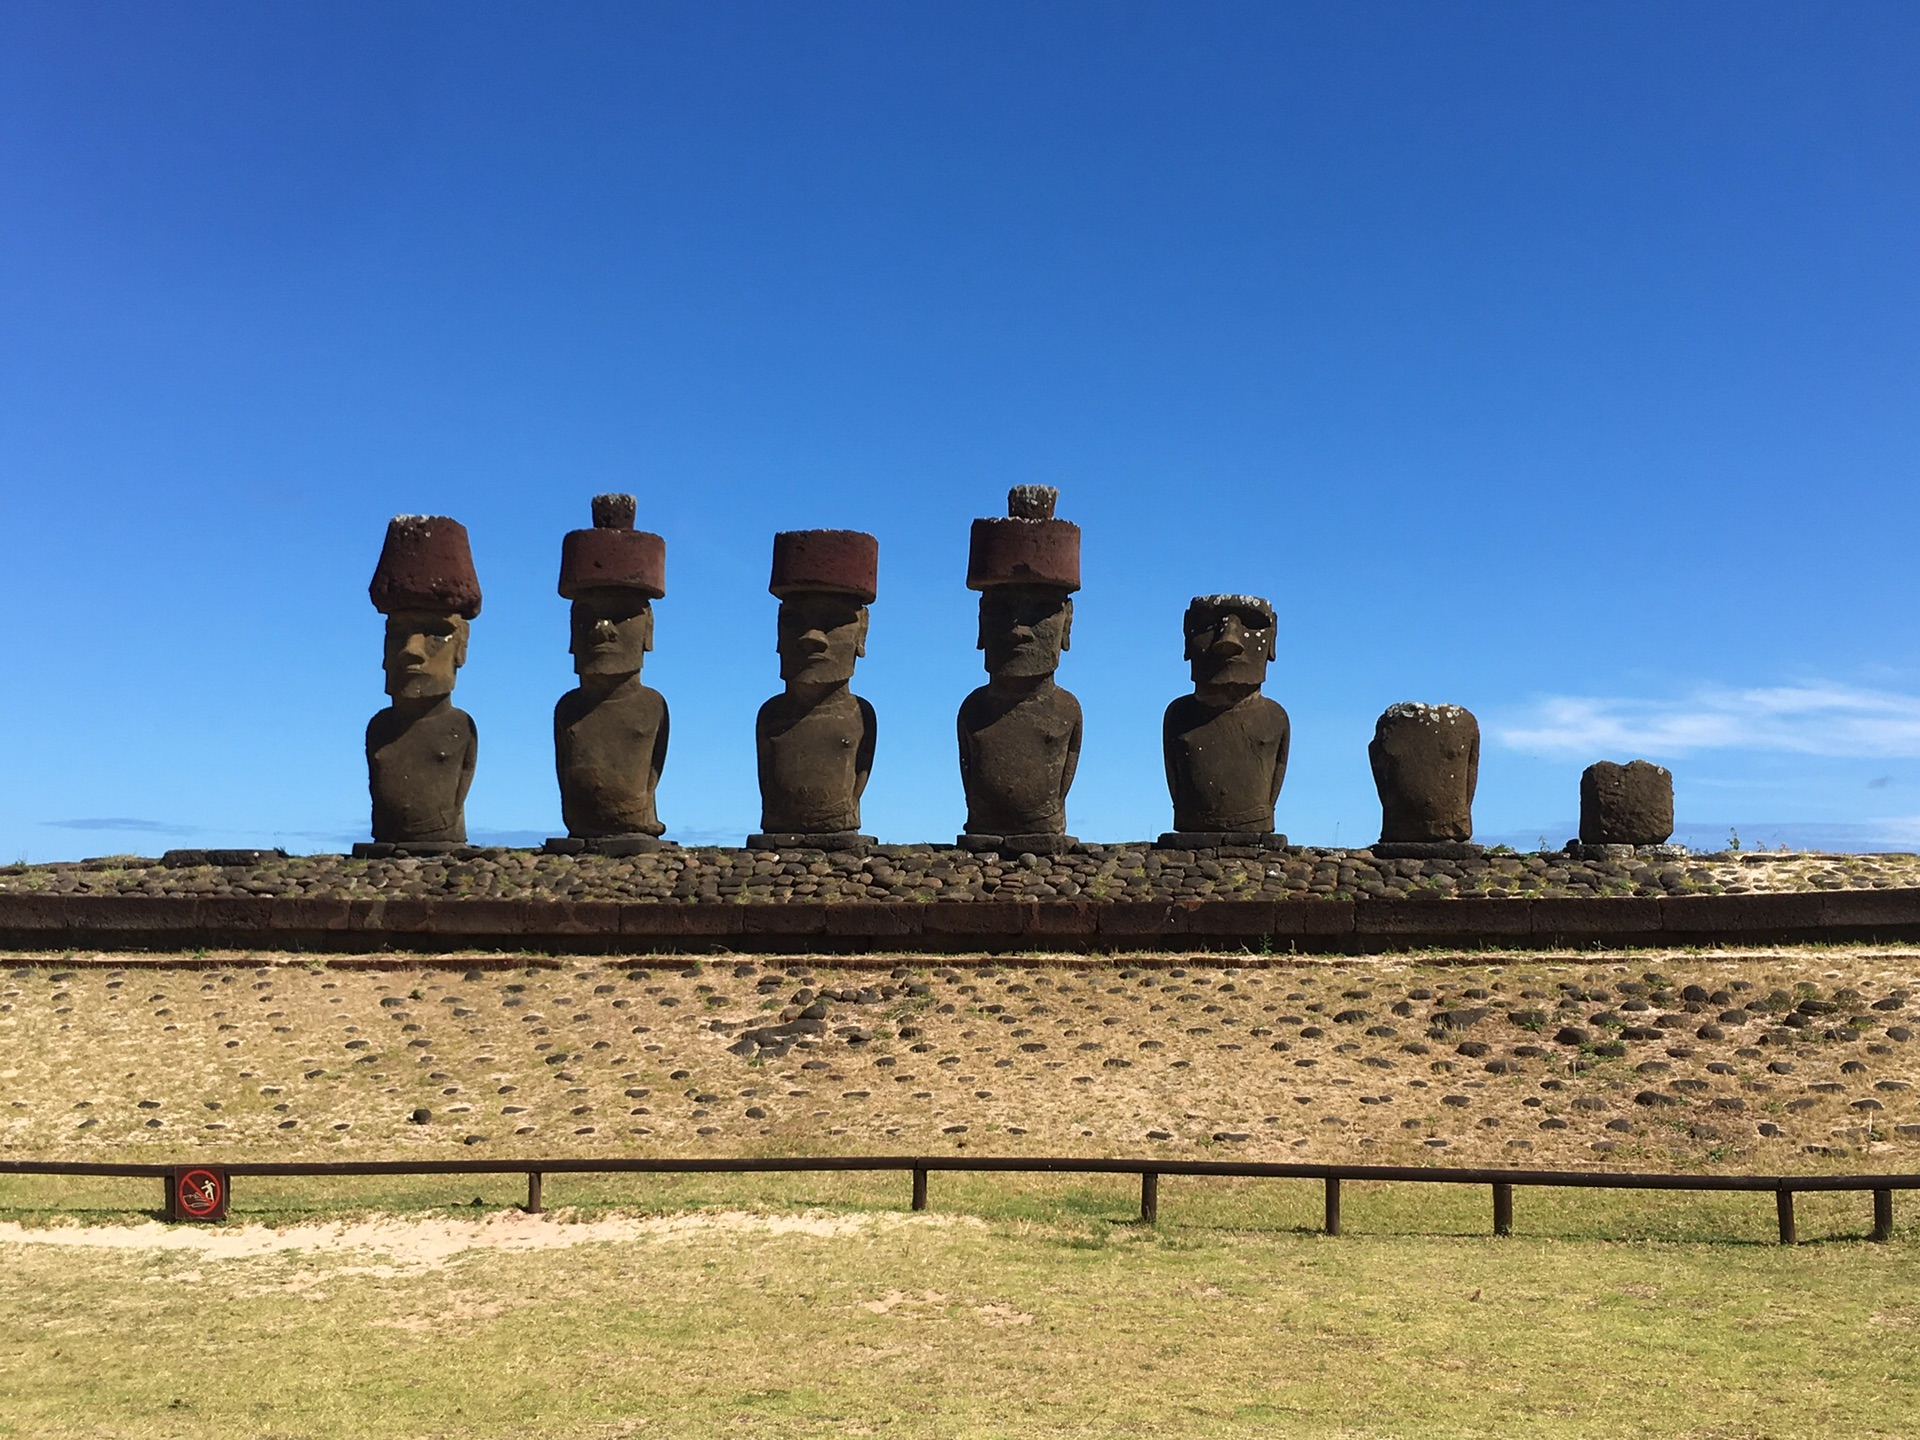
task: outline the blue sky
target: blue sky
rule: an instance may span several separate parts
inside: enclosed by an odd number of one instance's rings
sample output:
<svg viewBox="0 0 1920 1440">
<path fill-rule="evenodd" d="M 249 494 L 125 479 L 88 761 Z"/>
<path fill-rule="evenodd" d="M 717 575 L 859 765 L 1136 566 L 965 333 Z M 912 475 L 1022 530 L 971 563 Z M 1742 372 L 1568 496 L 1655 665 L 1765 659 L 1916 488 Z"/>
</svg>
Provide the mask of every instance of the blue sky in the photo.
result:
<svg viewBox="0 0 1920 1440">
<path fill-rule="evenodd" d="M 1683 840 L 1885 848 L 1920 842 L 1920 691 L 1909 572 L 1920 461 L 1920 10 L 1893 4 L 612 4 L 116 5 L 18 0 L 0 10 L 0 567 L 7 700 L 0 717 L 0 860 L 224 843 L 332 850 L 366 834 L 362 726 L 381 704 L 380 625 L 364 589 L 390 514 L 451 513 L 468 525 L 486 598 L 458 695 L 482 734 L 468 821 L 476 839 L 558 834 L 550 707 L 572 682 L 556 562 L 594 491 L 628 489 L 668 544 L 669 585 L 647 671 L 676 722 L 659 811 L 677 838 L 735 842 L 758 822 L 751 718 L 778 685 L 767 564 L 775 529 L 847 525 L 881 537 L 881 591 L 857 685 L 881 716 L 866 826 L 888 840 L 947 839 L 963 818 L 951 717 L 981 675 L 964 569 L 968 520 L 1001 512 L 1010 483 L 1053 483 L 1084 532 L 1085 583 L 1062 676 L 1088 714 L 1070 826 L 1086 839 L 1149 837 L 1171 823 L 1158 754 L 1159 710 L 1187 685 L 1178 623 L 1191 594 L 1251 590 L 1277 602 L 1282 638 L 1267 688 L 1295 723 L 1280 823 L 1299 842 L 1364 844 L 1380 820 L 1364 753 L 1375 715 L 1401 699 L 1468 705 L 1487 735 L 1475 818 L 1482 838 L 1529 844 L 1571 835 L 1583 765 L 1641 755 L 1674 768 Z"/>
</svg>

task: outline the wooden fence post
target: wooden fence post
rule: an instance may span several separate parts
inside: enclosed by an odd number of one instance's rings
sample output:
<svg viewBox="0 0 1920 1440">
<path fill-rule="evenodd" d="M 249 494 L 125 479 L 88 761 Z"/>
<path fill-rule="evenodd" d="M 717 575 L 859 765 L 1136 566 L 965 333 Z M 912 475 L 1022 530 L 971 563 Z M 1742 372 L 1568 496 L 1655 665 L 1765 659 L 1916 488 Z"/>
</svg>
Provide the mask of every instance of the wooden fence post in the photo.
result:
<svg viewBox="0 0 1920 1440">
<path fill-rule="evenodd" d="M 1156 1225 L 1158 1220 L 1158 1205 L 1159 1173 L 1150 1171 L 1143 1171 L 1141 1175 L 1141 1194 L 1140 1223 L 1146 1225 Z"/>
<path fill-rule="evenodd" d="M 912 1172 L 912 1194 L 911 1209 L 917 1212 L 926 1210 L 928 1203 L 928 1172 L 925 1166 L 914 1166 Z"/>
<path fill-rule="evenodd" d="M 1341 1180 L 1337 1177 L 1327 1177 L 1324 1183 L 1325 1190 L 1324 1205 L 1324 1232 L 1330 1236 L 1339 1236 L 1341 1232 L 1342 1217 L 1341 1212 Z"/>
<path fill-rule="evenodd" d="M 1794 1209 L 1794 1193 L 1791 1189 L 1782 1188 L 1776 1191 L 1776 1200 L 1779 1244 L 1791 1246 L 1797 1244 L 1797 1233 Z"/>
<path fill-rule="evenodd" d="M 528 1183 L 527 1201 L 525 1207 L 525 1214 L 543 1214 L 542 1194 L 543 1190 L 543 1173 L 538 1171 L 529 1171 L 527 1175 Z"/>
<path fill-rule="evenodd" d="M 1881 1188 L 1873 1191 L 1874 1218 L 1871 1239 L 1878 1243 L 1892 1240 L 1894 1226 L 1893 1193 L 1891 1189 Z"/>
<path fill-rule="evenodd" d="M 1494 1183 L 1492 1187 L 1493 1197 L 1493 1227 L 1495 1236 L 1511 1236 L 1513 1219 L 1513 1186 L 1506 1183 Z"/>
</svg>

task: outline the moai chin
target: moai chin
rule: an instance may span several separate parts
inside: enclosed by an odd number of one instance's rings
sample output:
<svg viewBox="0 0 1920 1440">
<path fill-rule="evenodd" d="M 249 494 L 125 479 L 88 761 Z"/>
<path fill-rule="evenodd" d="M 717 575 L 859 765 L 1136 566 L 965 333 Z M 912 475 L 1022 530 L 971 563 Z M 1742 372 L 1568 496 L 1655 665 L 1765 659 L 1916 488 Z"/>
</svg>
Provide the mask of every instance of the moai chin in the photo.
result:
<svg viewBox="0 0 1920 1440">
<path fill-rule="evenodd" d="M 811 530 L 775 534 L 769 591 L 780 600 L 776 640 L 785 690 L 760 707 L 755 728 L 763 832 L 748 837 L 748 849 L 811 848 L 860 851 L 875 842 L 860 832 L 860 800 L 871 770 L 877 728 L 873 706 L 849 690 L 857 659 L 864 655 L 869 605 L 877 595 L 877 539 L 863 531 Z"/>
<path fill-rule="evenodd" d="M 1403 703 L 1389 707 L 1378 720 L 1369 756 L 1383 811 L 1382 838 L 1371 850 L 1382 858 L 1460 858 L 1481 854 L 1481 848 L 1469 843 L 1472 832 L 1471 807 L 1477 781 L 1481 737 L 1475 716 L 1459 706 Z"/>
<path fill-rule="evenodd" d="M 371 718 L 364 736 L 372 807 L 372 845 L 355 845 L 356 855 L 386 856 L 395 846 L 414 851 L 446 850 L 465 843 L 464 803 L 474 775 L 478 736 L 472 718 L 451 703 L 457 672 L 466 660 L 470 621 L 479 614 L 482 598 L 464 526 L 449 517 L 404 515 L 391 519 L 369 592 L 374 607 L 386 616 L 383 665 L 390 705 Z"/>
<path fill-rule="evenodd" d="M 1077 843 L 1065 831 L 1065 801 L 1075 773 L 1082 737 L 1082 712 L 1074 695 L 1055 684 L 1054 673 L 1070 641 L 1072 594 L 1080 585 L 1080 527 L 1052 516 L 1058 491 L 1051 487 L 1027 485 L 1009 491 L 1008 517 L 975 519 L 971 532 L 967 586 L 980 592 L 978 641 L 990 680 L 963 701 L 957 717 L 960 767 L 967 805 L 966 831 L 957 839 L 960 847 L 982 851 L 1061 853 Z"/>
<path fill-rule="evenodd" d="M 1668 845 L 1674 826 L 1673 776 L 1669 770 L 1642 759 L 1622 764 L 1601 761 L 1587 768 L 1581 776 L 1579 838 L 1568 847 L 1570 852 L 1612 859 L 1644 848 L 1675 856 L 1685 851 Z"/>
<path fill-rule="evenodd" d="M 1284 708 L 1261 693 L 1268 664 L 1275 656 L 1277 618 L 1268 600 L 1248 595 L 1195 596 L 1184 616 L 1185 656 L 1190 663 L 1194 691 L 1169 703 L 1163 719 L 1163 754 L 1176 827 L 1156 842 L 1162 848 L 1198 849 L 1230 845 L 1285 846 L 1285 837 L 1274 833 L 1274 813 L 1288 761 L 1291 722 Z"/>
<path fill-rule="evenodd" d="M 559 699 L 553 712 L 556 768 L 567 838 L 547 841 L 547 850 L 557 853 L 631 854 L 659 848 L 665 827 L 656 816 L 656 789 L 669 746 L 669 716 L 665 698 L 639 680 L 645 654 L 653 648 L 653 601 L 664 597 L 665 541 L 657 534 L 634 530 L 635 500 L 632 495 L 610 494 L 592 498 L 592 528 L 569 532 L 563 540 L 558 593 L 571 602 L 569 649 L 580 685 Z"/>
</svg>

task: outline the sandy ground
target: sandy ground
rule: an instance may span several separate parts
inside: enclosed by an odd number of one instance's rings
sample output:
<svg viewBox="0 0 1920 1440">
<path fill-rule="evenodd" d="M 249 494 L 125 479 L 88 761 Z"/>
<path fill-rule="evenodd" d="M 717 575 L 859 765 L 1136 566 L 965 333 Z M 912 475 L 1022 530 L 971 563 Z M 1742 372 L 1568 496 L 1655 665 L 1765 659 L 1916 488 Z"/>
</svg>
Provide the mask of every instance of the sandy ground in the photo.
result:
<svg viewBox="0 0 1920 1440">
<path fill-rule="evenodd" d="M 471 1219 L 395 1217 L 277 1227 L 249 1223 L 200 1228 L 150 1222 L 128 1225 L 27 1225 L 0 1221 L 0 1244 L 183 1253 L 210 1260 L 355 1254 L 382 1259 L 389 1273 L 437 1269 L 471 1251 L 542 1251 L 639 1240 L 662 1242 L 746 1235 L 798 1235 L 832 1240 L 907 1225 L 977 1224 L 961 1217 L 892 1214 L 887 1212 L 766 1214 L 729 1210 L 667 1216 L 570 1219 L 562 1213 L 537 1216 L 506 1210 Z"/>
<path fill-rule="evenodd" d="M 207 970 L 18 965 L 0 977 L 0 1155 L 20 1158 L 193 1160 L 847 1153 L 1064 1153 L 1692 1168 L 1805 1168 L 1871 1156 L 1920 1161 L 1920 1047 L 1911 1043 L 1909 995 L 1920 994 L 1920 950 L 1819 947 L 1749 952 L 1394 957 L 1267 967 L 1210 960 L 1172 968 L 918 965 L 887 973 L 835 971 L 829 962 L 732 962 L 676 972 L 589 961 L 497 972 L 327 970 L 281 956 Z M 825 1016 L 822 1032 L 779 1049 L 741 1053 L 740 1035 L 809 1006 Z"/>
</svg>

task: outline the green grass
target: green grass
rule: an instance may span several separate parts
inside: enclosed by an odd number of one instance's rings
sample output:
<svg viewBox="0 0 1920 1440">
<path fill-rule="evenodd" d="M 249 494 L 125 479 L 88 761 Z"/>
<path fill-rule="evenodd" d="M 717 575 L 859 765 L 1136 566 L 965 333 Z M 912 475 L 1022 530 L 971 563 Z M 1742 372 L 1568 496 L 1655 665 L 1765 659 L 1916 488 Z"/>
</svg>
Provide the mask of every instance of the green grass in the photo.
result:
<svg viewBox="0 0 1920 1440">
<path fill-rule="evenodd" d="M 362 1251 L 301 1251 L 226 1261 L 183 1252 L 0 1243 L 0 1436 L 297 1436 L 904 1435 L 949 1437 L 1174 1435 L 1795 1437 L 1910 1434 L 1920 1392 L 1920 1228 L 1909 1204 L 1892 1245 L 1865 1244 L 1866 1197 L 1802 1196 L 1802 1247 L 1774 1246 L 1770 1197 L 1520 1191 L 1515 1238 L 1492 1240 L 1484 1189 L 1349 1185 L 1344 1239 L 1317 1236 L 1319 1189 L 1300 1183 L 1163 1179 L 1159 1228 L 1129 1225 L 1138 1191 L 1125 1180 L 935 1175 L 930 1220 L 904 1219 L 904 1176 L 556 1178 L 548 1202 L 578 1207 L 545 1223 L 715 1206 L 857 1217 L 850 1233 L 826 1237 L 728 1225 L 543 1251 L 471 1249 L 441 1265 L 411 1265 Z M 285 1224 L 367 1208 L 441 1225 L 449 1193 L 505 1206 L 520 1196 L 512 1180 L 241 1181 L 241 1217 Z M 134 1217 L 158 1182 L 5 1182 L 0 1220 Z"/>
</svg>

